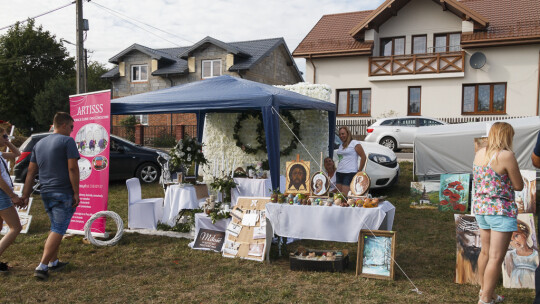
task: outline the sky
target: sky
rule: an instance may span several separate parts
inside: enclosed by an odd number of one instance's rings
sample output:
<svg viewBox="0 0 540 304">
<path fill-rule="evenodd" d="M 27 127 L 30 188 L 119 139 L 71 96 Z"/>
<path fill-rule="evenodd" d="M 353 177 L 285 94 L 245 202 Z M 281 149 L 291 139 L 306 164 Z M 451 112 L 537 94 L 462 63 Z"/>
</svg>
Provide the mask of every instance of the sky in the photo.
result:
<svg viewBox="0 0 540 304">
<path fill-rule="evenodd" d="M 183 0 L 93 0 L 89 2 L 84 0 L 82 16 L 90 22 L 84 46 L 89 52 L 89 60 L 105 64 L 109 68 L 114 67 L 107 60 L 131 45 L 136 43 L 152 48 L 165 48 L 192 45 L 207 36 L 226 42 L 231 42 L 283 37 L 291 53 L 319 20 L 322 15 L 374 9 L 384 0 L 216 0 L 187 1 Z M 71 0 L 2 0 L 0 4 L 0 28 L 28 19 L 69 4 Z M 76 8 L 73 4 L 35 19 L 37 25 L 55 35 L 57 40 L 62 39 L 76 43 Z M 295 59 L 300 70 L 305 72 L 305 59 Z M 71 55 L 75 56 L 75 45 L 63 43 Z M 5 35 L 9 29 L 2 29 L 0 35 Z"/>
</svg>

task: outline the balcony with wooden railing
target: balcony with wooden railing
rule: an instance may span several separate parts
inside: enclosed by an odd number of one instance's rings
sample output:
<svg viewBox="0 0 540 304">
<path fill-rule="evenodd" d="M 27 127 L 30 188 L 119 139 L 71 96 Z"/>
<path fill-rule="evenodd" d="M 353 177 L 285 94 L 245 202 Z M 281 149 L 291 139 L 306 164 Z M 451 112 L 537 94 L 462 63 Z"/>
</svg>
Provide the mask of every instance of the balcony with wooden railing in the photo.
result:
<svg viewBox="0 0 540 304">
<path fill-rule="evenodd" d="M 404 55 L 377 57 L 369 57 L 369 76 L 386 76 L 407 75 L 430 74 L 453 73 L 460 73 L 464 72 L 465 52 L 461 51 L 458 52 L 432 53 L 424 54 Z"/>
</svg>

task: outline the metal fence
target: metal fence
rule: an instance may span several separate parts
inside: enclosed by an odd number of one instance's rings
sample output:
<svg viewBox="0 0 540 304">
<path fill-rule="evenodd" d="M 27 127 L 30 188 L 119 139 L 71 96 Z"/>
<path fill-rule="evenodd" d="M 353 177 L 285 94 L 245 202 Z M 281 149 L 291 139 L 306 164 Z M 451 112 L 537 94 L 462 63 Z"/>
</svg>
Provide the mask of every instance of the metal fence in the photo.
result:
<svg viewBox="0 0 540 304">
<path fill-rule="evenodd" d="M 168 125 L 157 125 L 155 126 L 143 126 L 144 130 L 144 136 L 143 145 L 155 147 L 172 147 L 176 144 L 177 140 L 181 139 L 182 130 L 184 134 L 195 138 L 197 134 L 197 125 L 191 125 L 174 126 Z M 135 127 L 117 126 L 112 126 L 112 134 L 129 140 L 135 142 Z"/>
<path fill-rule="evenodd" d="M 367 127 L 376 122 L 377 119 L 371 118 L 359 118 L 357 119 L 338 119 L 336 122 L 336 131 L 343 126 L 347 126 L 355 139 L 363 139 L 367 134 Z M 528 116 L 468 116 L 464 117 L 439 118 L 435 118 L 450 124 L 466 123 L 471 122 L 475 122 L 494 121 L 498 120 L 507 119 L 523 118 Z"/>
</svg>

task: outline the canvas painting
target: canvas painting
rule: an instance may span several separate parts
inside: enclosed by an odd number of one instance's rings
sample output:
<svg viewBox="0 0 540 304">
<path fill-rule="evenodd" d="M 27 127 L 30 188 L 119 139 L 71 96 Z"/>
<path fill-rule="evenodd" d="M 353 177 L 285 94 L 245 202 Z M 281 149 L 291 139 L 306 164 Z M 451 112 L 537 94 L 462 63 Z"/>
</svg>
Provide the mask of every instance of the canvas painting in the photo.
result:
<svg viewBox="0 0 540 304">
<path fill-rule="evenodd" d="M 456 273 L 455 282 L 459 284 L 467 284 L 465 283 L 476 285 L 478 284 L 478 258 L 481 250 L 480 231 L 476 219 L 473 215 L 463 214 L 455 214 L 454 217 L 456 225 L 456 249 Z"/>
<path fill-rule="evenodd" d="M 359 237 L 359 246 L 357 258 L 357 269 L 356 274 L 365 277 L 393 280 L 394 276 L 395 237 L 395 232 L 391 231 L 381 231 L 361 230 Z"/>
<path fill-rule="evenodd" d="M 309 195 L 311 187 L 311 180 L 309 179 L 310 173 L 310 162 L 306 161 L 296 161 L 292 162 L 286 162 L 286 193 L 296 194 L 299 193 Z"/>
<path fill-rule="evenodd" d="M 466 212 L 468 207 L 469 197 L 469 190 L 470 174 L 442 174 L 440 178 L 439 209 L 441 211 L 451 211 L 456 213 L 461 212 Z"/>
<path fill-rule="evenodd" d="M 439 182 L 411 182 L 410 194 L 411 198 L 411 202 L 410 207 L 417 209 L 437 209 L 439 202 Z"/>
<path fill-rule="evenodd" d="M 518 213 L 536 213 L 536 170 L 520 170 L 523 180 L 524 186 L 522 191 L 515 191 L 515 200 L 518 207 Z"/>
<path fill-rule="evenodd" d="M 509 247 L 502 265 L 503 286 L 506 288 L 526 288 L 535 289 L 535 271 L 539 263 L 537 238 L 533 214 L 529 213 L 518 214 L 518 230 L 513 233 Z"/>
<path fill-rule="evenodd" d="M 312 194 L 316 196 L 323 196 L 328 192 L 330 185 L 330 181 L 326 174 L 323 172 L 317 172 L 312 176 L 311 181 L 312 189 Z"/>
</svg>

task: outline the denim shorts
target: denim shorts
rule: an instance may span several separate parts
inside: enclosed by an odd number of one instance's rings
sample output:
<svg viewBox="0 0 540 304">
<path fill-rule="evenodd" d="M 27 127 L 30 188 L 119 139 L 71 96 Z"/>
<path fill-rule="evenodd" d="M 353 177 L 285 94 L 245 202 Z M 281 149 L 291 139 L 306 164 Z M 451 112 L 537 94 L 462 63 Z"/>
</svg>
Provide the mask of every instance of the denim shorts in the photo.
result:
<svg viewBox="0 0 540 304">
<path fill-rule="evenodd" d="M 478 225 L 481 229 L 488 230 L 492 230 L 500 232 L 512 232 L 517 231 L 517 219 L 503 215 L 475 215 Z"/>
<path fill-rule="evenodd" d="M 13 204 L 10 197 L 2 190 L 0 188 L 0 210 L 4 210 L 9 208 L 14 205 Z"/>
<path fill-rule="evenodd" d="M 50 219 L 51 223 L 51 231 L 59 234 L 64 235 L 70 223 L 72 217 L 76 209 L 72 207 L 73 201 L 73 195 L 64 193 L 42 193 L 41 195 L 44 205 L 46 211 Z"/>
<path fill-rule="evenodd" d="M 352 181 L 354 176 L 358 173 L 355 172 L 351 173 L 344 173 L 336 172 L 336 184 L 339 184 L 349 186 Z"/>
</svg>

